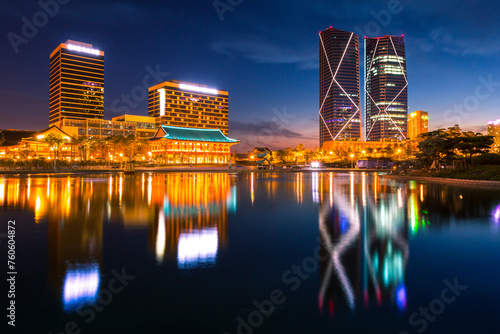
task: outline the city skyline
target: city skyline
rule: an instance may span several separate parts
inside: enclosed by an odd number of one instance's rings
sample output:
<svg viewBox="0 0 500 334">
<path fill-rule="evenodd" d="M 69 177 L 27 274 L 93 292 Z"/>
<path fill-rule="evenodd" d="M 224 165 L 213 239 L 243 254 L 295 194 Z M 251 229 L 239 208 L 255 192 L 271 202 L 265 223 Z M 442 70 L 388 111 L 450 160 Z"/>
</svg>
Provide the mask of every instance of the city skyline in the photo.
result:
<svg viewBox="0 0 500 334">
<path fill-rule="evenodd" d="M 490 14 L 498 4 L 492 2 L 489 10 L 474 7 L 436 19 L 433 13 L 445 10 L 453 1 L 438 3 L 401 1 L 397 6 L 388 2 L 359 1 L 354 4 L 346 4 L 334 12 L 328 9 L 326 2 L 319 2 L 316 6 L 278 1 L 264 5 L 243 3 L 219 15 L 211 3 L 195 8 L 186 4 L 165 4 L 153 9 L 149 2 L 139 5 L 107 1 L 94 8 L 76 3 L 60 5 L 56 14 L 31 37 L 24 37 L 22 16 L 32 22 L 33 15 L 43 9 L 35 2 L 21 5 L 11 2 L 0 10 L 5 20 L 4 36 L 13 33 L 28 41 L 17 45 L 17 54 L 10 38 L 4 38 L 2 61 L 11 65 L 3 71 L 10 80 L 0 85 L 0 94 L 6 103 L 2 106 L 3 128 L 33 129 L 38 131 L 46 126 L 48 78 L 47 55 L 62 41 L 69 39 L 85 41 L 106 52 L 106 96 L 104 104 L 104 118 L 109 119 L 120 115 L 113 112 L 112 104 L 126 106 L 129 114 L 147 115 L 147 99 L 137 95 L 131 107 L 120 102 L 122 94 L 129 95 L 146 80 L 150 86 L 174 78 L 191 82 L 199 82 L 218 89 L 225 89 L 231 92 L 229 134 L 249 144 L 244 149 L 269 143 L 277 147 L 293 146 L 300 143 L 312 148 L 318 144 L 318 81 L 317 32 L 331 25 L 353 32 L 361 37 L 405 34 L 410 85 L 409 112 L 419 109 L 431 112 L 429 129 L 452 126 L 458 122 L 462 128 L 485 132 L 487 120 L 499 118 L 496 106 L 499 100 L 496 37 L 491 31 L 499 23 Z M 167 24 L 169 32 L 144 37 L 136 27 L 156 27 L 161 20 L 161 11 L 175 14 Z M 109 31 L 100 18 L 110 16 L 106 24 L 126 19 L 127 23 Z M 195 26 L 189 18 L 192 12 L 203 12 Z M 261 14 L 254 25 L 251 20 L 257 12 Z M 282 34 L 284 28 L 293 33 L 288 37 Z M 359 6 L 360 12 L 351 11 L 351 6 Z M 485 17 L 477 23 L 474 17 Z M 275 16 L 279 9 L 284 15 Z M 163 45 L 170 47 L 167 53 Z"/>
</svg>

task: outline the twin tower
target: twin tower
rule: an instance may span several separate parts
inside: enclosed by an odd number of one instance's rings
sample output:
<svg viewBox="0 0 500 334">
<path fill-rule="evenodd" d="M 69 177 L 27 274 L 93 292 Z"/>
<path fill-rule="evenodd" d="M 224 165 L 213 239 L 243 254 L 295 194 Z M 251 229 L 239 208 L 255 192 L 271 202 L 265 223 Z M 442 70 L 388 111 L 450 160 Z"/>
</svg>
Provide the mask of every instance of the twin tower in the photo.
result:
<svg viewBox="0 0 500 334">
<path fill-rule="evenodd" d="M 407 120 L 408 106 L 407 91 L 408 83 L 407 78 L 404 36 L 389 36 L 370 38 L 364 37 L 364 113 L 362 118 L 360 86 L 359 45 L 359 37 L 353 33 L 330 27 L 319 34 L 320 46 L 320 111 L 320 148 L 327 141 L 333 140 L 350 141 L 398 141 L 405 140 L 407 135 Z"/>
</svg>

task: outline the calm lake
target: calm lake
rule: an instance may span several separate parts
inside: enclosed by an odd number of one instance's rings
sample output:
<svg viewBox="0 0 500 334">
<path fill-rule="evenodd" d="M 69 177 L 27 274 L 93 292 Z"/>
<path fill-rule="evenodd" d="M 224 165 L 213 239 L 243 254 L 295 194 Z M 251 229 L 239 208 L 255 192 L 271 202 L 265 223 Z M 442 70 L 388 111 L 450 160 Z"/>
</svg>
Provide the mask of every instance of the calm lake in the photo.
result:
<svg viewBox="0 0 500 334">
<path fill-rule="evenodd" d="M 113 174 L 0 177 L 0 244 L 5 274 L 7 270 L 7 223 L 15 220 L 15 305 L 16 327 L 8 327 L 11 333 L 392 333 L 500 333 L 500 189 L 469 188 L 417 182 L 400 183 L 371 173 L 265 173 L 138 173 L 134 175 Z M 6 284 L 2 295 L 5 324 L 8 302 Z"/>
</svg>

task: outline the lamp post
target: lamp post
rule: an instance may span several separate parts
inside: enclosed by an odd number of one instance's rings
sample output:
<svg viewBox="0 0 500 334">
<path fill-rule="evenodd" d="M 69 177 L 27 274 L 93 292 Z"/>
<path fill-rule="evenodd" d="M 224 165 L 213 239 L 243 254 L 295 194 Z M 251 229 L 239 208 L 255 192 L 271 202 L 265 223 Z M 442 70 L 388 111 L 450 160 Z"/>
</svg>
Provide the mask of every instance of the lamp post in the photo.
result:
<svg viewBox="0 0 500 334">
<path fill-rule="evenodd" d="M 351 160 L 351 169 L 353 169 L 353 162 L 354 154 L 350 154 Z"/>
</svg>

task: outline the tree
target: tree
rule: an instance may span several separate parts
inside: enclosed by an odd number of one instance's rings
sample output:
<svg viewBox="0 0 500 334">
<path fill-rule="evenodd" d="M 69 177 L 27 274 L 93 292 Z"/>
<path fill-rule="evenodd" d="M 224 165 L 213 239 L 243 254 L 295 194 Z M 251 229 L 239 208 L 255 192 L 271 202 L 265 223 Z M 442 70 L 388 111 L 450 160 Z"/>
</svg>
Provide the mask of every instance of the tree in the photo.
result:
<svg viewBox="0 0 500 334">
<path fill-rule="evenodd" d="M 45 141 L 48 143 L 49 147 L 49 158 L 50 156 L 50 150 L 52 149 L 54 152 L 54 157 L 55 159 L 59 158 L 60 149 L 64 143 L 64 139 L 59 135 L 55 135 L 51 133 L 45 137 Z"/>
<path fill-rule="evenodd" d="M 104 139 L 100 138 L 93 137 L 91 138 L 90 139 L 90 146 L 98 153 L 98 157 L 97 160 L 101 162 L 103 162 L 105 158 L 105 154 L 102 152 L 106 151 L 107 153 L 109 146 L 109 137 Z"/>
<path fill-rule="evenodd" d="M 437 130 L 421 134 L 418 136 L 423 140 L 418 143 L 419 152 L 418 157 L 422 159 L 426 160 L 426 162 L 431 164 L 435 160 L 439 162 L 440 160 L 448 158 L 453 155 L 452 148 L 453 150 L 452 144 L 449 139 L 450 135 L 446 133 L 444 129 L 439 129 Z"/>
<path fill-rule="evenodd" d="M 470 132 L 465 132 L 460 136 L 452 138 L 451 140 L 455 149 L 458 153 L 466 158 L 472 167 L 472 156 L 476 154 L 487 152 L 490 148 L 494 141 L 492 136 L 484 136 L 480 133 L 475 133 L 468 131 Z"/>
</svg>

